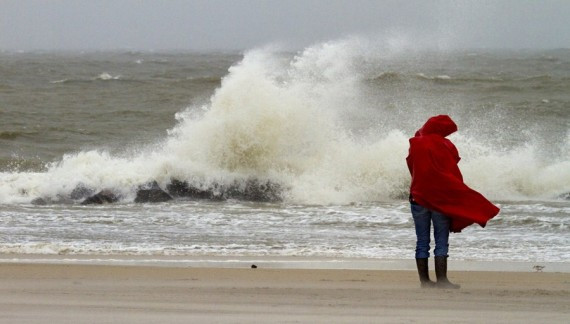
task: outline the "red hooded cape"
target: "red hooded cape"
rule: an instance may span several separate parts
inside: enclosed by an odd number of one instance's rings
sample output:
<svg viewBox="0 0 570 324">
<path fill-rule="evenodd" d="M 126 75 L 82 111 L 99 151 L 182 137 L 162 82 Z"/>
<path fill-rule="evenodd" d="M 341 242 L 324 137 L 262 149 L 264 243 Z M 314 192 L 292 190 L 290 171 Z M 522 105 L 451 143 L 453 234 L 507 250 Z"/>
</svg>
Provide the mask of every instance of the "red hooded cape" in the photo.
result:
<svg viewBox="0 0 570 324">
<path fill-rule="evenodd" d="M 406 160 L 412 179 L 410 191 L 414 201 L 423 207 L 437 211 L 451 218 L 451 232 L 459 232 L 464 228 L 474 223 L 484 227 L 489 220 L 499 213 L 499 209 L 490 202 L 483 196 L 463 183 L 462 175 L 457 164 L 460 159 L 457 149 L 451 141 L 445 138 L 457 130 L 457 126 L 448 115 L 438 115 L 430 118 L 421 129 L 416 132 L 415 137 L 409 139 L 410 145 L 409 154 Z"/>
</svg>

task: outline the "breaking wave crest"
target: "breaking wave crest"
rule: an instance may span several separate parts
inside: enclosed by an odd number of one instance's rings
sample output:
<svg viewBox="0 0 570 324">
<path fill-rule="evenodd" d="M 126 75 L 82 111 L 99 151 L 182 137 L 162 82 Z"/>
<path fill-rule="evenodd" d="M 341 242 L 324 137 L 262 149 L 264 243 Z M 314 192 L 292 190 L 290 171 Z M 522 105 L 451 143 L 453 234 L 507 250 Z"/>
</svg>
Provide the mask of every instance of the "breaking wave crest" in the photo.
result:
<svg viewBox="0 0 570 324">
<path fill-rule="evenodd" d="M 256 179 L 279 184 L 283 190 L 281 194 L 284 200 L 299 203 L 347 203 L 355 201 L 373 201 L 405 198 L 409 184 L 409 176 L 404 160 L 407 154 L 409 136 L 419 127 L 428 116 L 439 112 L 427 109 L 405 121 L 395 118 L 391 107 L 373 106 L 366 101 L 365 82 L 370 79 L 370 69 L 381 70 L 379 57 L 374 56 L 362 41 L 346 40 L 315 45 L 292 57 L 270 48 L 258 49 L 246 53 L 242 61 L 231 67 L 208 103 L 200 107 L 190 107 L 176 114 L 177 124 L 164 139 L 121 155 L 113 155 L 105 151 L 83 151 L 63 156 L 61 160 L 47 166 L 46 172 L 0 172 L 0 203 L 28 203 L 34 198 L 67 195 L 80 184 L 99 190 L 110 188 L 120 193 L 125 201 L 133 201 L 136 187 L 155 180 L 162 188 L 175 178 L 205 190 Z M 463 158 L 460 166 L 468 184 L 493 199 L 553 199 L 570 191 L 570 138 L 560 139 L 554 144 L 561 153 L 555 158 L 543 158 L 537 143 L 499 149 L 481 138 L 466 135 L 460 132 L 450 138 L 456 143 Z M 351 117 L 372 112 L 376 115 L 370 119 L 383 121 L 377 125 L 356 136 Z M 386 72 L 382 78 L 391 80 L 400 76 L 396 73 Z M 397 107 L 401 116 L 409 107 Z M 454 113 L 463 114 L 455 108 Z"/>
</svg>

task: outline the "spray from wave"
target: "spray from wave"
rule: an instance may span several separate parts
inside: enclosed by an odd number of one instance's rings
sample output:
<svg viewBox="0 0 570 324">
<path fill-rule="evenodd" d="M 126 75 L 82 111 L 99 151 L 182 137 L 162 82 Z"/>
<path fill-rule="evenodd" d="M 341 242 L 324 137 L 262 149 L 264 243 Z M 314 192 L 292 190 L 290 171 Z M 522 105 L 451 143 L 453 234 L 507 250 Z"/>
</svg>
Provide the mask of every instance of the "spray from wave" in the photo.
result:
<svg viewBox="0 0 570 324">
<path fill-rule="evenodd" d="M 206 190 L 243 183 L 255 179 L 278 184 L 283 190 L 280 194 L 284 200 L 299 203 L 347 203 L 355 201 L 372 201 L 404 198 L 408 189 L 409 175 L 404 162 L 407 152 L 409 135 L 424 122 L 428 116 L 441 112 L 425 108 L 418 114 L 418 107 L 372 105 L 367 99 L 367 82 L 382 69 L 381 62 L 384 57 L 397 52 L 382 52 L 359 38 L 315 45 L 292 57 L 270 48 L 253 50 L 245 54 L 242 61 L 234 65 L 206 105 L 189 108 L 176 114 L 177 124 L 160 143 L 118 156 L 102 151 L 86 151 L 65 155 L 60 162 L 50 164 L 45 172 L 1 172 L 0 203 L 27 203 L 36 197 L 66 196 L 79 185 L 97 189 L 111 188 L 119 192 L 125 201 L 133 201 L 137 186 L 154 180 L 163 187 L 174 179 L 185 181 L 194 187 Z M 460 133 L 450 138 L 456 143 L 463 158 L 460 166 L 469 185 L 494 199 L 552 199 L 570 191 L 570 136 L 558 144 L 562 153 L 557 159 L 543 159 L 537 145 L 530 143 L 512 148 L 499 148 L 470 132 L 463 133 L 460 122 Z M 359 122 L 368 121 L 366 131 L 359 132 Z M 454 108 L 451 115 L 463 113 Z"/>
</svg>

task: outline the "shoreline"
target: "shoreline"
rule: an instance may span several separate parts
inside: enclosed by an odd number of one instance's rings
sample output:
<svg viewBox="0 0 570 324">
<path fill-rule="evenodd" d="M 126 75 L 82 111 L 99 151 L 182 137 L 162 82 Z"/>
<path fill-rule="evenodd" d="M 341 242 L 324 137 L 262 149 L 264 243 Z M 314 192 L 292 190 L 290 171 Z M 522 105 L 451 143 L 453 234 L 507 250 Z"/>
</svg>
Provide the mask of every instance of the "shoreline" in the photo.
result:
<svg viewBox="0 0 570 324">
<path fill-rule="evenodd" d="M 130 266 L 111 265 L 0 263 L 0 323 L 24 322 L 28 323 L 63 322 L 82 323 L 104 322 L 109 323 L 176 323 L 203 322 L 230 323 L 243 322 L 286 323 L 291 322 L 314 323 L 404 323 L 415 322 L 436 323 L 440 322 L 485 323 L 493 322 L 510 323 L 532 322 L 545 323 L 566 323 L 570 315 L 570 273 L 532 273 L 497 271 L 449 271 L 450 280 L 462 285 L 460 290 L 420 289 L 415 271 L 319 269 L 246 269 L 234 268 Z"/>
<path fill-rule="evenodd" d="M 298 269 L 349 270 L 375 270 L 416 271 L 415 259 L 379 259 L 357 258 L 305 257 L 261 256 L 157 256 L 135 255 L 54 255 L 32 254 L 0 254 L 0 264 L 34 264 L 57 265 L 95 265 L 118 266 L 142 266 L 184 268 L 233 268 L 237 269 L 250 268 L 252 264 L 260 268 L 273 269 Z M 570 273 L 570 262 L 539 262 L 517 261 L 492 261 L 458 260 L 450 259 L 448 267 L 450 271 L 490 271 L 523 272 L 547 272 Z M 433 269 L 433 257 L 430 261 Z"/>
</svg>

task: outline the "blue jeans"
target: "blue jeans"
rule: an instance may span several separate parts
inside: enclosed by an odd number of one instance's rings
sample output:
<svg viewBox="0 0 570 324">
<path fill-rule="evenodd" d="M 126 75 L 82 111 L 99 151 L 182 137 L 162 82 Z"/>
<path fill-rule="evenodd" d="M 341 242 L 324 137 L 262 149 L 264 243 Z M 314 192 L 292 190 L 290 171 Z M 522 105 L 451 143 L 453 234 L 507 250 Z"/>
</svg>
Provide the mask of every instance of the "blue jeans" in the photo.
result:
<svg viewBox="0 0 570 324">
<path fill-rule="evenodd" d="M 429 258 L 431 224 L 433 221 L 434 229 L 434 235 L 435 243 L 434 256 L 448 256 L 448 244 L 450 228 L 450 219 L 446 216 L 440 213 L 423 207 L 417 204 L 411 204 L 411 210 L 414 221 L 417 240 L 415 258 Z"/>
</svg>

